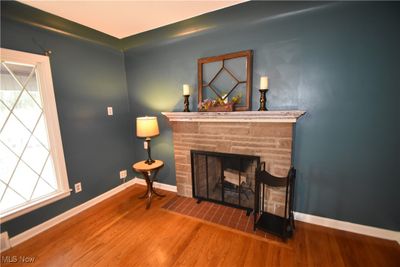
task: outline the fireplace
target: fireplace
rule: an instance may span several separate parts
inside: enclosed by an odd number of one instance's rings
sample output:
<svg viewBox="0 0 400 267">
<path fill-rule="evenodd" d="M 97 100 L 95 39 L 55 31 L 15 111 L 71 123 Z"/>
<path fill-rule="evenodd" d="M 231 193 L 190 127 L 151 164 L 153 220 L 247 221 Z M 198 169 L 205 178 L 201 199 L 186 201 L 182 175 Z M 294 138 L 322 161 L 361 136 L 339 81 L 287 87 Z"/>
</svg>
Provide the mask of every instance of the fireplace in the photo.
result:
<svg viewBox="0 0 400 267">
<path fill-rule="evenodd" d="M 261 112 L 257 111 L 217 112 L 162 112 L 168 119 L 172 128 L 173 134 L 174 153 L 176 176 L 176 182 L 178 195 L 190 197 L 204 196 L 204 191 L 193 191 L 192 150 L 255 156 L 266 163 L 266 170 L 273 175 L 282 177 L 286 176 L 289 169 L 292 164 L 292 149 L 294 126 L 298 118 L 303 115 L 305 111 L 269 111 Z M 279 215 L 284 213 L 284 192 L 277 190 L 269 190 L 265 195 L 268 205 L 266 211 Z M 234 171 L 225 171 L 226 176 L 236 176 L 238 169 L 230 168 Z M 204 190 L 204 185 L 198 190 Z M 239 203 L 236 199 L 233 204 Z"/>
<path fill-rule="evenodd" d="M 193 191 L 193 197 L 199 200 L 207 200 L 247 210 L 248 214 L 253 210 L 254 206 L 255 182 L 255 175 L 256 169 L 260 162 L 260 157 L 257 156 L 215 152 L 191 150 L 192 185 Z"/>
</svg>

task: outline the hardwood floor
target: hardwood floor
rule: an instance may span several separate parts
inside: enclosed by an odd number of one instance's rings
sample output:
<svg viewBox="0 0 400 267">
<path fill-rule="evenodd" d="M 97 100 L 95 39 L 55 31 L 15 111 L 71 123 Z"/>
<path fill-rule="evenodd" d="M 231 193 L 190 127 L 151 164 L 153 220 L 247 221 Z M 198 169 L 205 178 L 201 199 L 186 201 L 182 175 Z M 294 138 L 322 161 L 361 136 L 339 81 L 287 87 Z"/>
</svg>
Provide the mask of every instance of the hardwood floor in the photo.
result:
<svg viewBox="0 0 400 267">
<path fill-rule="evenodd" d="M 146 210 L 144 201 L 137 198 L 146 190 L 144 186 L 134 185 L 123 192 L 93 207 L 33 238 L 3 253 L 2 260 L 5 256 L 34 257 L 35 261 L 24 266 L 202 266 L 363 266 L 396 267 L 400 266 L 400 247 L 396 242 L 374 238 L 304 223 L 296 222 L 296 232 L 294 237 L 285 244 L 275 239 L 269 240 L 258 239 L 247 234 L 169 212 L 160 207 L 174 197 L 175 193 L 165 192 L 167 197 L 153 199 L 151 208 Z M 8 264 L 14 266 L 24 265 L 20 263 Z"/>
</svg>

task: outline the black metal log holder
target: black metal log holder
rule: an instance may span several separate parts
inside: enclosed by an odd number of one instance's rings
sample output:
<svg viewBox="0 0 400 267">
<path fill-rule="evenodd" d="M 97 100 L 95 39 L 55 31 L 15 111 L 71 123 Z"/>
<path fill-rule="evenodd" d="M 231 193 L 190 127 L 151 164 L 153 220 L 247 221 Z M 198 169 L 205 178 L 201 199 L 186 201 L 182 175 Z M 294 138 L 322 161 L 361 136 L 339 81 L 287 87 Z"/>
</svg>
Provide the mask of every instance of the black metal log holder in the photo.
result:
<svg viewBox="0 0 400 267">
<path fill-rule="evenodd" d="M 265 170 L 265 162 L 263 162 L 257 167 L 255 187 L 254 222 L 254 231 L 258 228 L 270 233 L 278 236 L 285 240 L 293 235 L 293 232 L 295 228 L 293 211 L 294 189 L 296 170 L 292 166 L 289 171 L 287 177 L 276 177 L 272 175 Z M 285 188 L 285 207 L 283 216 L 279 216 L 275 214 L 267 212 L 264 208 L 265 204 L 265 196 L 264 196 L 266 187 L 275 188 Z"/>
</svg>

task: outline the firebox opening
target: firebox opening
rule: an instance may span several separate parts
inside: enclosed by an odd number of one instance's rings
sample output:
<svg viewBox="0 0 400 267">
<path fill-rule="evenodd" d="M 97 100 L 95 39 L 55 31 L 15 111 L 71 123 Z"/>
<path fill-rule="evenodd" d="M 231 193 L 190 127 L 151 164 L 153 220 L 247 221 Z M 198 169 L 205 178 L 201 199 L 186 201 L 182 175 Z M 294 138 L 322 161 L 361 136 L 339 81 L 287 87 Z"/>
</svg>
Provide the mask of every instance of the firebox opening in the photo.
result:
<svg viewBox="0 0 400 267">
<path fill-rule="evenodd" d="M 260 157 L 256 156 L 203 151 L 191 150 L 191 163 L 192 173 L 193 197 L 199 200 L 207 200 L 247 210 L 249 215 L 254 207 L 255 177 L 256 169 L 260 161 Z"/>
</svg>

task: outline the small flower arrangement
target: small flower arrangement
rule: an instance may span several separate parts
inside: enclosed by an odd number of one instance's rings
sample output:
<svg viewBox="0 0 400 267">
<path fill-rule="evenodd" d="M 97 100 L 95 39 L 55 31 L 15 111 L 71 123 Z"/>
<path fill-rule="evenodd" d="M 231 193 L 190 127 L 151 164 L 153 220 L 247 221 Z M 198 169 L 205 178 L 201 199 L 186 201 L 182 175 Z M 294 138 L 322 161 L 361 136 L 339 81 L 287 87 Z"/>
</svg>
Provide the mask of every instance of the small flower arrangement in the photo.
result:
<svg viewBox="0 0 400 267">
<path fill-rule="evenodd" d="M 235 104 L 240 102 L 241 97 L 240 95 L 236 95 L 229 101 L 227 101 L 227 98 L 223 99 L 219 97 L 218 98 L 213 100 L 211 99 L 206 99 L 199 103 L 198 106 L 198 110 L 201 111 L 205 112 L 222 111 L 233 111 L 234 107 Z"/>
</svg>

